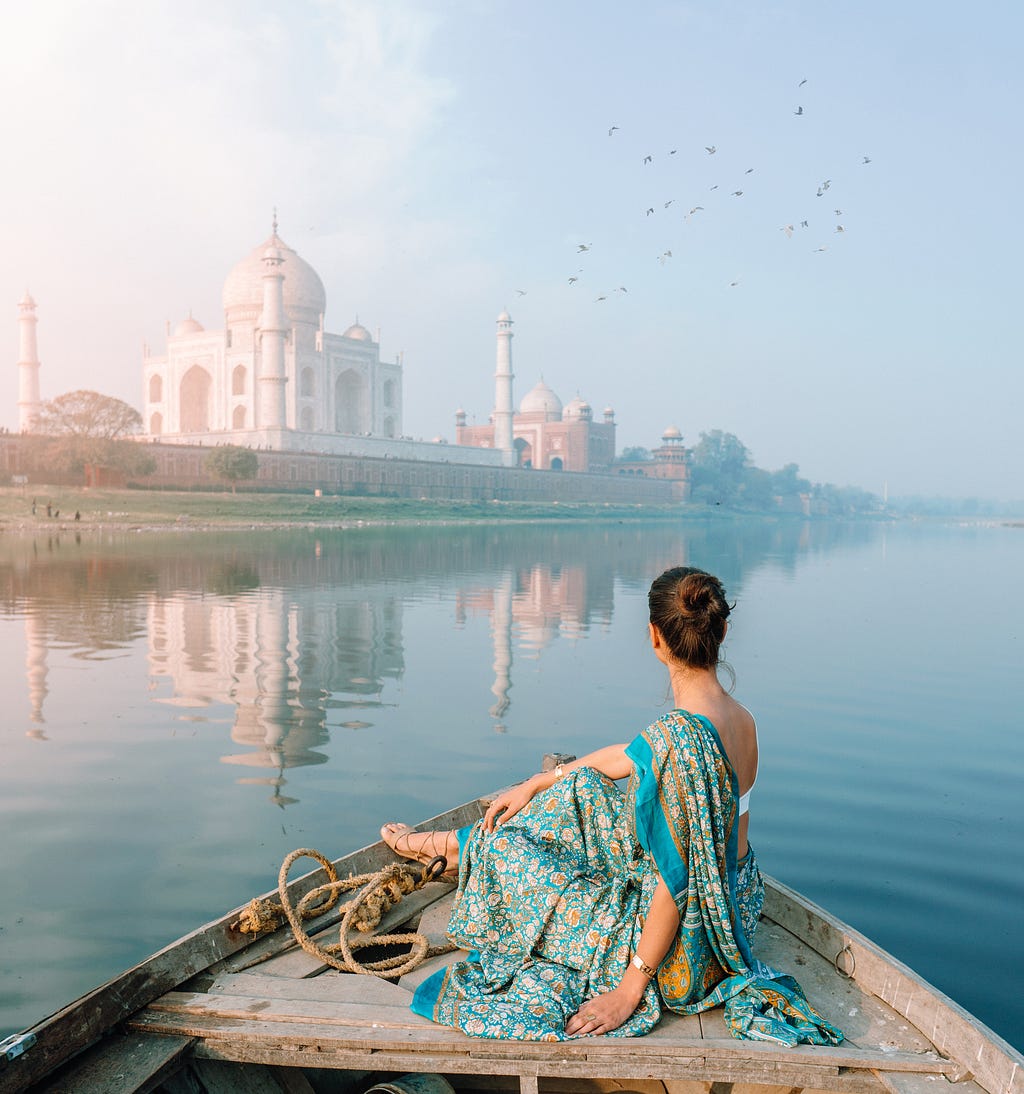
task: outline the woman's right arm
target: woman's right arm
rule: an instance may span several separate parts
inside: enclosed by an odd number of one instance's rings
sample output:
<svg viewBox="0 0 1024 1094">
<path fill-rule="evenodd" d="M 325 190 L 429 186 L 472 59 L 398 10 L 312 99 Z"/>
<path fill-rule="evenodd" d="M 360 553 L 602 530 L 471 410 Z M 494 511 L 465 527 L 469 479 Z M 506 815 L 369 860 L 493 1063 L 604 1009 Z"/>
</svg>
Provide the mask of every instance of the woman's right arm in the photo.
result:
<svg viewBox="0 0 1024 1094">
<path fill-rule="evenodd" d="M 490 832 L 514 816 L 531 801 L 536 794 L 550 787 L 561 777 L 571 771 L 581 767 L 591 767 L 612 780 L 618 780 L 626 777 L 632 772 L 632 763 L 625 754 L 626 745 L 618 744 L 605 747 L 576 760 L 560 765 L 551 771 L 538 773 L 522 783 L 503 792 L 495 798 L 486 811 L 483 822 L 485 831 Z"/>
</svg>

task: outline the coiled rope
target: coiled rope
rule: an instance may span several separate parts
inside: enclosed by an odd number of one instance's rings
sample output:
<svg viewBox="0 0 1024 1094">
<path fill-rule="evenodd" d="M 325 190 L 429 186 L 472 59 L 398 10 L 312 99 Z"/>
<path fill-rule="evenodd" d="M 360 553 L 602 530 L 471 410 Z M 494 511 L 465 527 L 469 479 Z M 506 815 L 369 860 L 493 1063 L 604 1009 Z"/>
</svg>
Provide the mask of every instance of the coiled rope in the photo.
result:
<svg viewBox="0 0 1024 1094">
<path fill-rule="evenodd" d="M 419 932 L 372 935 L 384 914 L 406 895 L 441 877 L 447 866 L 447 860 L 439 855 L 422 868 L 406 863 L 394 863 L 376 872 L 339 879 L 331 861 L 314 849 L 297 849 L 286 857 L 279 872 L 278 889 L 280 903 L 254 898 L 232 927 L 245 933 L 255 934 L 276 929 L 287 919 L 297 942 L 306 952 L 334 968 L 358 974 L 397 978 L 413 970 L 426 958 L 454 950 L 454 945 L 431 946 L 428 939 Z M 296 904 L 292 903 L 288 890 L 287 876 L 295 861 L 306 856 L 320 863 L 330 881 L 307 892 Z M 323 915 L 333 908 L 342 894 L 358 889 L 358 893 L 340 909 L 343 913 L 339 928 L 339 942 L 322 945 L 313 940 L 303 926 L 303 921 Z M 411 946 L 408 953 L 360 963 L 353 951 L 388 944 Z M 347 938 L 353 930 L 370 936 L 365 938 Z"/>
</svg>

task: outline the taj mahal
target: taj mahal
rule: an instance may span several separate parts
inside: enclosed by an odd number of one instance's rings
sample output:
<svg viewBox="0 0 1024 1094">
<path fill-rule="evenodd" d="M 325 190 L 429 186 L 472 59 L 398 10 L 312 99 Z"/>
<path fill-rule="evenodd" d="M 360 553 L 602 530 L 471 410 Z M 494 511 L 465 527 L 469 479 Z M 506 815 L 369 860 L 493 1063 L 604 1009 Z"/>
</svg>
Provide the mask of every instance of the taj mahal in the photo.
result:
<svg viewBox="0 0 1024 1094">
<path fill-rule="evenodd" d="M 356 319 L 341 335 L 325 330 L 327 295 L 318 272 L 280 237 L 275 213 L 270 235 L 231 268 L 222 287 L 223 329 L 208 329 L 190 315 L 167 329 L 164 353 L 143 349 L 142 440 L 169 446 L 241 445 L 270 452 L 419 461 L 482 467 L 631 475 L 685 481 L 685 453 L 678 430 L 668 429 L 651 465 L 639 467 L 615 464 L 616 421 L 610 405 L 596 421 L 590 405 L 579 394 L 566 405 L 542 379 L 515 405 L 513 395 L 512 318 L 505 309 L 497 317 L 493 410 L 484 425 L 469 425 L 463 408 L 454 412 L 455 443 L 415 441 L 403 435 L 403 357 L 382 361 L 379 339 Z M 32 433 L 41 404 L 35 301 L 27 292 L 20 302 L 19 432 Z"/>
</svg>

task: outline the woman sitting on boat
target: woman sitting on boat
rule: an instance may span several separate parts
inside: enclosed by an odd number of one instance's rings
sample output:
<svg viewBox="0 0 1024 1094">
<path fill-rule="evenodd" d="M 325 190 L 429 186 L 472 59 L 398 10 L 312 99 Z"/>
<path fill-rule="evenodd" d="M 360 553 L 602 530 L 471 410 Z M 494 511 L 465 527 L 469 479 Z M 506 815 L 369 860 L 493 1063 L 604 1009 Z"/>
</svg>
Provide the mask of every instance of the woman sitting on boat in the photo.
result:
<svg viewBox="0 0 1024 1094">
<path fill-rule="evenodd" d="M 810 1008 L 795 982 L 753 959 L 750 948 L 763 900 L 762 880 L 748 840 L 749 802 L 758 764 L 755 718 L 720 685 L 716 669 L 731 610 L 720 580 L 699 569 L 678 566 L 657 577 L 648 594 L 650 647 L 668 671 L 676 709 L 655 721 L 628 745 L 611 745 L 531 778 L 496 797 L 480 823 L 459 832 L 415 832 L 403 824 L 385 824 L 381 836 L 397 854 L 423 862 L 441 853 L 458 870 L 458 888 L 448 931 L 455 944 L 470 951 L 468 958 L 434 974 L 416 991 L 412 1009 L 436 1021 L 482 1037 L 555 1040 L 591 1034 L 642 1035 L 657 1024 L 663 1007 L 690 1014 L 727 1002 L 726 1017 L 735 1035 L 785 1041 L 837 1042 L 842 1037 Z M 629 778 L 624 792 L 615 783 Z"/>
</svg>

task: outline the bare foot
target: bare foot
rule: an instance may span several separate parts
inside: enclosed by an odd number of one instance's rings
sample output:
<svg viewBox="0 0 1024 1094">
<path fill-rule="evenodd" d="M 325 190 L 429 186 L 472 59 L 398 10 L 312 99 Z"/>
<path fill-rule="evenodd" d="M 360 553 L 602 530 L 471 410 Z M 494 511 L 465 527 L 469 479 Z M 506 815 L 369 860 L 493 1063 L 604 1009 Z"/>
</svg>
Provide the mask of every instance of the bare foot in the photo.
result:
<svg viewBox="0 0 1024 1094">
<path fill-rule="evenodd" d="M 443 856 L 448 864 L 443 876 L 456 877 L 458 870 L 459 847 L 457 835 L 454 831 L 439 831 L 417 832 L 408 825 L 397 821 L 383 825 L 380 832 L 383 841 L 399 856 L 421 863 L 426 864 L 438 856 Z"/>
</svg>

